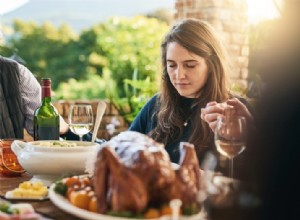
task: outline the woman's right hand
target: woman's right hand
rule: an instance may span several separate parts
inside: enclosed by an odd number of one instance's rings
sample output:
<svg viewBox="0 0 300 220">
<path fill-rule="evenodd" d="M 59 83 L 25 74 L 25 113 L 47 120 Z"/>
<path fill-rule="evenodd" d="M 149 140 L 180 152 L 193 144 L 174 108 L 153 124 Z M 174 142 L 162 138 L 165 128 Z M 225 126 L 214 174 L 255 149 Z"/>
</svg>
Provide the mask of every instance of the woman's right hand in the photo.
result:
<svg viewBox="0 0 300 220">
<path fill-rule="evenodd" d="M 226 103 L 217 103 L 216 101 L 212 101 L 212 102 L 207 103 L 206 107 L 201 109 L 201 119 L 208 123 L 209 127 L 213 130 L 211 131 L 215 131 L 216 126 L 218 117 L 224 115 L 225 110 L 227 105 Z"/>
<path fill-rule="evenodd" d="M 245 105 L 240 101 L 236 98 L 232 98 L 234 99 L 230 99 L 223 103 L 218 103 L 214 101 L 207 103 L 206 107 L 201 109 L 201 119 L 208 123 L 213 132 L 215 130 L 217 122 L 217 118 L 220 116 L 236 115 L 245 117 L 247 122 L 249 125 L 253 124 L 253 117 Z"/>
</svg>

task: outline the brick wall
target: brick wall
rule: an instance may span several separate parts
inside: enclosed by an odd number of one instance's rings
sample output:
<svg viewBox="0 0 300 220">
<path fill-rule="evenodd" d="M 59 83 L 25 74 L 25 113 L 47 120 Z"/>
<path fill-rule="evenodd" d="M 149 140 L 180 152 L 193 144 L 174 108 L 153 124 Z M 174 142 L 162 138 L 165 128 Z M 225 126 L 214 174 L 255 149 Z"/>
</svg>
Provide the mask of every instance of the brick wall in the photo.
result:
<svg viewBox="0 0 300 220">
<path fill-rule="evenodd" d="M 232 60 L 233 71 L 230 76 L 230 79 L 241 86 L 246 87 L 247 81 L 246 81 L 248 74 L 248 60 L 249 50 L 247 34 L 248 25 L 247 16 L 247 4 L 246 0 L 176 0 L 175 5 L 176 10 L 175 19 L 190 18 L 190 17 L 195 18 L 203 19 L 210 23 L 219 33 L 223 43 L 224 43 Z"/>
</svg>

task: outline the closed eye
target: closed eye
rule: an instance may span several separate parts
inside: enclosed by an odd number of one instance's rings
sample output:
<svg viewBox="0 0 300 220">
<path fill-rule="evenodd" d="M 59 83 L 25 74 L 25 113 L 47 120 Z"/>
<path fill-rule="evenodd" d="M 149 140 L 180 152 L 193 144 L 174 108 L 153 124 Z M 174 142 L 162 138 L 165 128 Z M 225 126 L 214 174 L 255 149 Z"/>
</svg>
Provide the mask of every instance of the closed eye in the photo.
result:
<svg viewBox="0 0 300 220">
<path fill-rule="evenodd" d="M 176 67 L 176 63 L 170 62 L 168 62 L 167 65 L 167 67 L 172 68 Z"/>
<path fill-rule="evenodd" d="M 193 68 L 197 66 L 194 64 L 193 65 L 187 64 L 186 67 L 189 68 Z"/>
<path fill-rule="evenodd" d="M 196 67 L 198 63 L 193 61 L 194 62 L 186 62 L 185 65 L 187 68 L 192 68 Z"/>
</svg>

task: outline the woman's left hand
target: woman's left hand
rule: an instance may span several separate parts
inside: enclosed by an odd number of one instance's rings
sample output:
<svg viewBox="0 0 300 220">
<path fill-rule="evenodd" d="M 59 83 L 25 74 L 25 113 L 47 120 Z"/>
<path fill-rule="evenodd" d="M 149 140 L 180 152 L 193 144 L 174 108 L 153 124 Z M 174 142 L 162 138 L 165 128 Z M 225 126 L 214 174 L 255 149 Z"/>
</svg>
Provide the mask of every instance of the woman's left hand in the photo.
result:
<svg viewBox="0 0 300 220">
<path fill-rule="evenodd" d="M 224 114 L 226 115 L 236 115 L 245 117 L 247 122 L 249 125 L 253 125 L 253 117 L 249 110 L 248 109 L 240 100 L 236 98 L 233 98 L 228 100 L 227 99 L 226 103 L 228 106 L 232 106 L 232 108 L 226 108 Z"/>
</svg>

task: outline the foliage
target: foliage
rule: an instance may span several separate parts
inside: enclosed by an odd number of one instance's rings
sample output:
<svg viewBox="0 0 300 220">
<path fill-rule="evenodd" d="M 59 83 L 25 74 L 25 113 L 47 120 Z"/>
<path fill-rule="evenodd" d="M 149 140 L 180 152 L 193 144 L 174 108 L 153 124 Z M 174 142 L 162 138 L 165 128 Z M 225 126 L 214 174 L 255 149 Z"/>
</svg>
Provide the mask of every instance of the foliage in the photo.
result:
<svg viewBox="0 0 300 220">
<path fill-rule="evenodd" d="M 0 46 L 0 55 L 6 57 L 10 57 L 12 55 L 13 51 L 9 46 L 1 45 Z"/>
<path fill-rule="evenodd" d="M 130 79 L 133 71 L 138 68 L 139 74 L 139 79 L 144 79 L 149 77 L 151 81 L 156 81 L 158 73 L 160 73 L 160 51 L 159 49 L 162 38 L 166 31 L 168 26 L 165 23 L 153 18 L 146 18 L 142 16 L 137 16 L 131 19 L 125 18 L 120 18 L 116 17 L 112 18 L 100 27 L 105 30 L 99 35 L 97 40 L 103 54 L 108 60 L 108 68 L 111 70 L 113 79 L 115 80 L 118 88 L 122 88 L 124 79 Z M 121 96 L 125 96 L 125 90 L 121 91 Z"/>
<path fill-rule="evenodd" d="M 130 19 L 114 17 L 104 23 L 95 26 L 77 35 L 66 25 L 58 28 L 49 23 L 45 23 L 39 26 L 32 22 L 15 21 L 14 26 L 15 34 L 10 40 L 11 48 L 19 48 L 19 55 L 25 59 L 30 70 L 39 78 L 47 76 L 52 78 L 53 86 L 55 91 L 54 100 L 65 99 L 91 99 L 108 98 L 117 108 L 129 124 L 132 121 L 145 103 L 157 90 L 158 77 L 160 79 L 160 52 L 159 48 L 162 37 L 166 31 L 168 26 L 164 23 L 154 18 L 149 18 L 138 16 Z"/>
<path fill-rule="evenodd" d="M 77 80 L 73 78 L 70 79 L 66 82 L 60 83 L 57 89 L 54 94 L 54 100 L 59 100 L 63 99 L 68 100 L 78 100 L 83 99 L 87 100 L 96 99 L 102 99 L 106 98 L 105 93 L 106 81 L 98 75 L 91 73 L 92 74 L 88 74 L 87 79 L 83 80 Z"/>
<path fill-rule="evenodd" d="M 164 35 L 168 28 L 168 24 L 155 18 L 138 16 L 131 18 L 127 18 L 113 17 L 107 21 L 96 25 L 76 35 L 68 25 L 64 25 L 57 27 L 48 22 L 40 25 L 33 22 L 24 22 L 16 19 L 13 26 L 14 34 L 9 38 L 7 49 L 3 47 L 3 51 L 18 49 L 18 55 L 24 59 L 27 63 L 27 67 L 35 74 L 38 80 L 43 77 L 51 77 L 54 91 L 54 100 L 65 99 L 91 99 L 108 98 L 117 108 L 124 117 L 127 122 L 130 123 L 148 99 L 158 90 L 157 85 L 160 78 L 160 44 Z"/>
<path fill-rule="evenodd" d="M 68 25 L 62 25 L 61 27 L 57 28 L 49 22 L 46 22 L 40 26 L 33 22 L 25 22 L 17 20 L 14 23 L 14 28 L 15 32 L 9 42 L 13 48 L 18 48 L 18 53 L 26 62 L 29 69 L 34 73 L 37 78 L 48 77 L 52 78 L 52 82 L 54 90 L 58 86 L 59 82 L 64 81 L 72 77 L 80 79 L 85 72 L 85 71 L 78 58 L 78 52 L 76 41 L 77 37 Z"/>
<path fill-rule="evenodd" d="M 153 94 L 157 92 L 157 83 L 152 81 L 151 81 L 149 77 L 143 80 L 138 80 L 137 77 L 138 73 L 135 69 L 132 79 L 124 79 L 124 86 L 125 96 L 121 98 L 117 92 L 117 86 L 115 81 L 111 80 L 106 80 L 107 84 L 106 91 L 106 95 L 109 99 L 111 103 L 113 103 L 128 124 L 132 122 L 141 109 Z"/>
<path fill-rule="evenodd" d="M 28 68 L 33 72 L 38 79 L 44 77 L 52 77 L 53 89 L 56 90 L 61 82 L 69 82 L 69 79 L 82 80 L 87 80 L 90 74 L 94 74 L 102 76 L 104 67 L 110 69 L 113 78 L 117 83 L 117 87 L 122 98 L 125 94 L 123 87 L 123 79 L 130 78 L 134 69 L 138 69 L 140 80 L 149 77 L 151 81 L 156 81 L 157 75 L 160 71 L 160 52 L 159 48 L 162 38 L 168 27 L 166 23 L 153 18 L 148 18 L 141 16 L 137 16 L 132 18 L 123 18 L 115 17 L 103 23 L 101 23 L 84 31 L 78 35 L 74 33 L 68 25 L 63 25 L 57 28 L 49 22 L 39 25 L 33 22 L 24 22 L 17 19 L 14 23 L 14 33 L 11 37 L 8 42 L 9 47 L 18 49 L 18 53 L 27 63 Z"/>
<path fill-rule="evenodd" d="M 86 99 L 108 99 L 117 108 L 120 113 L 124 118 L 127 124 L 131 123 L 144 105 L 154 93 L 156 93 L 158 89 L 158 86 L 156 82 L 151 81 L 149 77 L 143 80 L 137 80 L 138 71 L 134 71 L 132 79 L 124 79 L 123 88 L 125 92 L 125 96 L 120 96 L 120 93 L 116 83 L 111 76 L 111 72 L 108 68 L 104 68 L 102 76 L 94 74 L 89 74 L 86 80 L 82 80 L 78 81 L 74 79 L 70 79 L 66 82 L 60 84 L 54 95 L 54 100 L 69 99 L 67 100 Z"/>
</svg>

